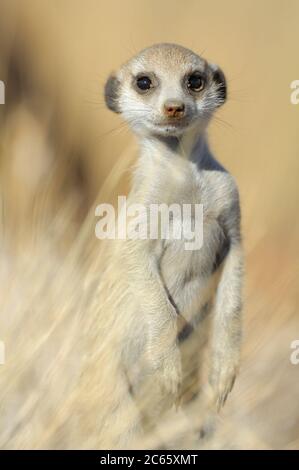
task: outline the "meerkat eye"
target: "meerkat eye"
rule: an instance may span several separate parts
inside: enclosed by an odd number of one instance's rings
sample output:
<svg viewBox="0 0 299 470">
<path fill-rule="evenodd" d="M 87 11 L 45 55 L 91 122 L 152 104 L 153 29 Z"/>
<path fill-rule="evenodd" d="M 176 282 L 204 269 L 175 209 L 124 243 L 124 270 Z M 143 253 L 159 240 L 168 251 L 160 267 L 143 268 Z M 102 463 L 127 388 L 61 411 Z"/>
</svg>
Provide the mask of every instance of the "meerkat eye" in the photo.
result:
<svg viewBox="0 0 299 470">
<path fill-rule="evenodd" d="M 136 83 L 137 87 L 142 91 L 146 91 L 150 89 L 152 87 L 152 83 L 151 79 L 147 76 L 141 76 L 137 78 Z"/>
<path fill-rule="evenodd" d="M 194 72 L 188 77 L 187 82 L 187 88 L 194 92 L 198 92 L 202 90 L 204 86 L 204 81 L 200 73 L 198 72 Z"/>
</svg>

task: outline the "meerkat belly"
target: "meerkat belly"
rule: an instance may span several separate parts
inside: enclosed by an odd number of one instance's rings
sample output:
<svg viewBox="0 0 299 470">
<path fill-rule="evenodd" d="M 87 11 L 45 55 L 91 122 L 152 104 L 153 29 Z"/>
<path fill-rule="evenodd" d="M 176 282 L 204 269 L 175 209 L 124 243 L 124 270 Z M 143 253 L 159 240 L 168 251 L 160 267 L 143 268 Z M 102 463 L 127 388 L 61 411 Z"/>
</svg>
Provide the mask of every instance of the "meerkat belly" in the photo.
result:
<svg viewBox="0 0 299 470">
<path fill-rule="evenodd" d="M 165 247 L 160 266 L 162 278 L 168 295 L 170 299 L 175 306 L 179 314 L 183 316 L 187 321 L 192 321 L 211 300 L 216 289 L 220 265 L 227 251 L 227 245 L 225 237 L 217 219 L 206 215 L 203 219 L 203 223 L 199 230 L 202 230 L 202 238 L 198 234 L 193 237 L 197 237 L 197 241 L 202 240 L 200 246 L 195 242 L 193 248 L 190 249 L 190 237 L 178 239 L 171 237 L 165 242 Z"/>
</svg>

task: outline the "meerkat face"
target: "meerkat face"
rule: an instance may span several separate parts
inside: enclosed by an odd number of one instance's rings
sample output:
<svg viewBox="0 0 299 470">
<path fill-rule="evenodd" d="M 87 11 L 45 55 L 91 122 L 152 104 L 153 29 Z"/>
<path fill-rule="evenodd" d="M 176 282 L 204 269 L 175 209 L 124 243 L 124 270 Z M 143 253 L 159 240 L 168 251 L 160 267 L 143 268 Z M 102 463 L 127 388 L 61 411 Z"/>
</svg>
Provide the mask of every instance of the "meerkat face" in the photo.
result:
<svg viewBox="0 0 299 470">
<path fill-rule="evenodd" d="M 224 103 L 226 96 L 226 84 L 223 72 L 216 66 L 209 63 L 191 51 L 180 46 L 169 44 L 158 44 L 142 51 L 125 64 L 121 68 L 116 74 L 109 77 L 105 87 L 105 98 L 108 108 L 122 115 L 137 134 L 146 135 L 180 136 L 188 129 L 204 125 L 208 122 L 213 112 Z"/>
</svg>

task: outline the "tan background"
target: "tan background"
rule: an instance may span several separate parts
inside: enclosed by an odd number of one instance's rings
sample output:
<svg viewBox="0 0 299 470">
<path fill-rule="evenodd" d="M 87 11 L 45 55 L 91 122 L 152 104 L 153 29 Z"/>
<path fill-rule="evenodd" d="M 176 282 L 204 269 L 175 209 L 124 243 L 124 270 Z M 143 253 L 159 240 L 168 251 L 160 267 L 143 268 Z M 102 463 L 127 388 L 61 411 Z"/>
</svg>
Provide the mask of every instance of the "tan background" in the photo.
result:
<svg viewBox="0 0 299 470">
<path fill-rule="evenodd" d="M 84 183 L 77 191 L 84 193 L 83 212 L 87 210 L 114 164 L 123 154 L 132 140 L 131 134 L 121 125 L 121 119 L 105 109 L 101 92 L 108 74 L 141 48 L 157 42 L 175 42 L 190 48 L 222 66 L 228 80 L 229 98 L 210 129 L 210 141 L 219 159 L 236 177 L 241 193 L 244 241 L 247 255 L 246 306 L 243 373 L 223 414 L 224 419 L 223 432 L 214 446 L 234 447 L 299 448 L 299 366 L 290 365 L 290 341 L 299 338 L 298 247 L 299 106 L 290 103 L 290 83 L 299 77 L 299 0 L 217 0 L 129 0 L 109 2 L 97 0 L 0 1 L 0 78 L 7 83 L 7 105 L 1 111 L 2 133 L 9 136 L 7 147 L 11 151 L 0 154 L 3 168 L 13 165 L 12 178 L 18 164 L 18 188 L 22 184 L 28 164 L 34 174 L 36 166 L 48 158 L 43 152 L 34 154 L 17 152 L 13 144 L 22 129 L 41 133 L 46 143 L 49 128 L 55 127 L 52 150 L 53 159 L 68 157 L 71 162 L 79 161 Z M 22 202 L 32 194 L 25 185 Z M 9 77 L 19 76 L 19 81 L 10 82 Z M 17 196 L 11 196 L 13 206 Z M 30 211 L 30 200 L 25 210 Z M 24 93 L 19 97 L 20 86 Z"/>
</svg>

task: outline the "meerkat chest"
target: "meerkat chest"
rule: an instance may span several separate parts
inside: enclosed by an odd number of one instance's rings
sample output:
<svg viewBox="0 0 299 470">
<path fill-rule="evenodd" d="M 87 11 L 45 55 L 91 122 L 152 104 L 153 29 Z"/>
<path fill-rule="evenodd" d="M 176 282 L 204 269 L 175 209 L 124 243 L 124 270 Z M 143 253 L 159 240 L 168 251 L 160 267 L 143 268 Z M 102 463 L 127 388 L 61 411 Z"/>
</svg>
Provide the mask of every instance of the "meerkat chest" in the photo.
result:
<svg viewBox="0 0 299 470">
<path fill-rule="evenodd" d="M 194 297 L 207 297 L 206 302 L 211 293 L 210 287 L 214 284 L 215 275 L 227 248 L 224 231 L 219 221 L 219 216 L 221 212 L 221 205 L 215 197 L 216 191 L 213 191 L 213 184 L 203 175 L 198 174 L 189 179 L 188 184 L 183 187 L 179 187 L 174 191 L 172 200 L 173 210 L 170 210 L 169 225 L 166 231 L 167 237 L 161 240 L 163 248 L 160 265 L 161 269 L 161 274 L 168 292 L 180 311 L 188 309 L 188 304 L 193 304 L 196 311 L 198 307 L 194 302 Z M 179 202 L 175 203 L 175 196 Z M 193 316 L 192 312 L 187 316 Z"/>
</svg>

